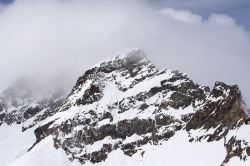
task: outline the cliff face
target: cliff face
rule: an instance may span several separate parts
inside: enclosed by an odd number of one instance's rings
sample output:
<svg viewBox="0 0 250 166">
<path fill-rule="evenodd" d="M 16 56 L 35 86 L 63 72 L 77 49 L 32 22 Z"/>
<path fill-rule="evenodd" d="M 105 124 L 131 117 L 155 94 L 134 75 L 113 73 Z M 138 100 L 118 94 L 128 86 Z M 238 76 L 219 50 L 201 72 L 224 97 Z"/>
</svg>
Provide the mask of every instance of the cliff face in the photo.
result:
<svg viewBox="0 0 250 166">
<path fill-rule="evenodd" d="M 218 165 L 226 165 L 233 157 L 238 157 L 241 162 L 249 162 L 250 150 L 248 136 L 241 133 L 247 130 L 244 122 L 247 117 L 241 106 L 241 96 L 240 91 L 236 85 L 227 85 L 222 82 L 216 82 L 213 89 L 198 84 L 191 80 L 186 74 L 176 70 L 159 70 L 147 59 L 141 50 L 131 50 L 121 55 L 117 55 L 112 59 L 101 63 L 86 71 L 77 81 L 71 92 L 63 103 L 54 98 L 50 104 L 42 108 L 47 110 L 51 110 L 51 114 L 46 114 L 42 111 L 31 110 L 27 109 L 23 111 L 23 121 L 19 121 L 19 117 L 14 120 L 18 123 L 25 123 L 26 120 L 33 121 L 25 129 L 35 125 L 35 131 L 36 141 L 29 149 L 29 153 L 47 138 L 52 137 L 55 148 L 63 150 L 70 161 L 76 161 L 82 164 L 95 163 L 102 163 L 107 160 L 112 160 L 112 156 L 113 152 L 122 151 L 124 155 L 132 158 L 139 155 L 142 161 L 145 154 L 151 153 L 148 147 L 154 148 L 160 146 L 166 142 L 176 139 L 176 135 L 180 133 L 184 133 L 188 136 L 183 140 L 191 144 L 200 143 L 210 143 L 223 141 L 223 147 L 225 152 Z M 5 113 L 0 115 L 2 118 L 2 123 L 6 122 L 10 124 L 7 117 L 11 116 Z M 0 109 L 6 112 L 6 108 L 2 103 Z M 39 113 L 44 118 L 37 118 Z M 196 165 L 195 160 L 192 165 Z"/>
</svg>

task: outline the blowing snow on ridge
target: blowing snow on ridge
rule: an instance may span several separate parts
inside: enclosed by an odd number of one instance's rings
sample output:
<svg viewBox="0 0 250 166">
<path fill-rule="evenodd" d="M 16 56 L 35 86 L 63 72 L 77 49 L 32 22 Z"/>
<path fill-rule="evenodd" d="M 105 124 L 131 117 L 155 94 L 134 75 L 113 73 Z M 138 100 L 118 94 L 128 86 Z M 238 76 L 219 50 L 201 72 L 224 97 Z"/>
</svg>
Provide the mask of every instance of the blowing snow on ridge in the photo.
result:
<svg viewBox="0 0 250 166">
<path fill-rule="evenodd" d="M 17 92 L 18 82 L 2 93 L 0 100 L 0 144 L 1 166 L 45 166 L 49 165 L 72 166 L 87 165 L 106 166 L 161 166 L 165 165 L 188 166 L 248 166 L 250 162 L 250 125 L 245 124 L 248 118 L 243 107 L 241 93 L 237 85 L 228 85 L 222 82 L 216 82 L 213 88 L 195 83 L 188 75 L 177 70 L 160 70 L 147 58 L 142 50 L 132 49 L 123 53 L 119 53 L 112 58 L 102 62 L 85 71 L 79 78 L 69 94 L 62 93 L 56 91 L 44 96 Z M 22 89 L 27 92 L 24 87 Z"/>
</svg>

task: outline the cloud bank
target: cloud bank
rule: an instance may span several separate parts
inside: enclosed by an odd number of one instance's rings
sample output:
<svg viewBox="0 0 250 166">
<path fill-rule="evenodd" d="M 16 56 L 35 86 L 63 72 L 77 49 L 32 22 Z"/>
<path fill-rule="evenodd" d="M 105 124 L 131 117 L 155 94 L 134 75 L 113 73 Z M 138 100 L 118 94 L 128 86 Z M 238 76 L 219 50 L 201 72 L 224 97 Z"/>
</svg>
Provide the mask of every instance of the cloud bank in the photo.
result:
<svg viewBox="0 0 250 166">
<path fill-rule="evenodd" d="M 105 1 L 97 0 L 16 0 L 15 2 L 1 9 L 0 10 L 0 74 L 1 78 L 0 87 L 1 91 L 17 78 L 24 75 L 34 75 L 44 84 L 53 86 L 64 85 L 68 87 L 72 86 L 79 75 L 83 73 L 85 69 L 97 63 L 107 57 L 113 56 L 116 52 L 129 48 L 140 48 L 144 50 L 148 56 L 155 64 L 161 68 L 179 69 L 187 73 L 195 80 L 200 83 L 212 86 L 216 80 L 239 84 L 247 103 L 250 103 L 250 94 L 248 86 L 250 82 L 249 74 L 250 68 L 250 36 L 248 31 L 242 26 L 237 24 L 234 19 L 222 13 L 215 13 L 206 18 L 187 10 L 177 10 L 166 6 L 161 8 L 155 8 L 146 0 L 137 1 L 129 0 L 125 1 L 117 0 L 109 0 Z M 55 84 L 50 82 L 54 79 Z M 58 77 L 63 78 L 58 81 Z"/>
</svg>

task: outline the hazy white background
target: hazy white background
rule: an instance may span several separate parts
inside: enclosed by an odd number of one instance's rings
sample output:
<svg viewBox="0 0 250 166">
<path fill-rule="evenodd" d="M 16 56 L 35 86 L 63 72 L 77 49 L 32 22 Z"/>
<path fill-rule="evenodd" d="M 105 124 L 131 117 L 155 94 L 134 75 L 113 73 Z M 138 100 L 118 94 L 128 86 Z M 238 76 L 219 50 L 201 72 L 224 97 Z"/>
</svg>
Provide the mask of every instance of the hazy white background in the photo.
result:
<svg viewBox="0 0 250 166">
<path fill-rule="evenodd" d="M 195 81 L 212 86 L 216 80 L 224 81 L 230 84 L 235 82 L 239 85 L 246 100 L 250 104 L 250 94 L 249 89 L 250 79 L 249 75 L 250 69 L 250 35 L 248 30 L 235 19 L 223 13 L 211 13 L 206 16 L 191 12 L 192 5 L 193 0 L 190 3 L 190 8 L 184 9 L 179 9 L 172 7 L 175 5 L 159 5 L 155 7 L 150 0 L 90 0 L 17 0 L 8 5 L 0 5 L 0 91 L 4 89 L 20 76 L 27 75 L 35 75 L 37 80 L 47 87 L 58 86 L 72 87 L 78 76 L 82 74 L 84 70 L 107 57 L 111 57 L 117 52 L 121 51 L 128 48 L 139 48 L 143 49 L 149 58 L 160 68 L 179 69 L 189 74 Z"/>
</svg>

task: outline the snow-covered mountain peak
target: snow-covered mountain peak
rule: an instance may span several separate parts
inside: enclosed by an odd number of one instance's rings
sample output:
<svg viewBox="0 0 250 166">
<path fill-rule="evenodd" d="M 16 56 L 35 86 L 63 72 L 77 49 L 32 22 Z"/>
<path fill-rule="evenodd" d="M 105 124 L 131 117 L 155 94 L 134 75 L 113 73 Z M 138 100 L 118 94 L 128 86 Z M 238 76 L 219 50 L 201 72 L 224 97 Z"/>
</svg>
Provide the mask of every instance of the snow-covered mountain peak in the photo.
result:
<svg viewBox="0 0 250 166">
<path fill-rule="evenodd" d="M 36 140 L 29 148 L 26 157 L 20 157 L 21 163 L 29 163 L 28 157 L 39 153 L 39 147 L 44 146 L 49 142 L 53 148 L 60 149 L 60 153 L 66 154 L 63 159 L 68 159 L 76 165 L 126 165 L 116 159 L 125 159 L 128 165 L 165 165 L 168 161 L 170 165 L 178 165 L 179 160 L 190 162 L 190 157 L 193 165 L 203 165 L 195 160 L 197 154 L 203 162 L 207 159 L 209 165 L 227 165 L 237 159 L 238 163 L 249 163 L 250 150 L 248 133 L 250 128 L 243 124 L 247 117 L 241 104 L 241 97 L 239 89 L 236 85 L 228 85 L 222 82 L 216 82 L 213 89 L 194 82 L 188 75 L 176 70 L 159 70 L 147 59 L 143 51 L 135 49 L 122 53 L 87 70 L 80 76 L 72 90 L 64 102 L 55 107 L 49 105 L 50 110 L 54 110 L 52 114 L 43 114 L 33 123 Z M 208 155 L 202 156 L 204 148 L 208 151 Z M 33 130 L 26 126 L 26 130 Z M 19 160 L 15 165 L 20 165 Z M 161 154 L 168 154 L 167 157 Z M 34 122 L 29 116 L 30 121 Z M 177 155 L 178 159 L 174 160 Z M 181 160 L 178 155 L 181 155 Z"/>
</svg>

